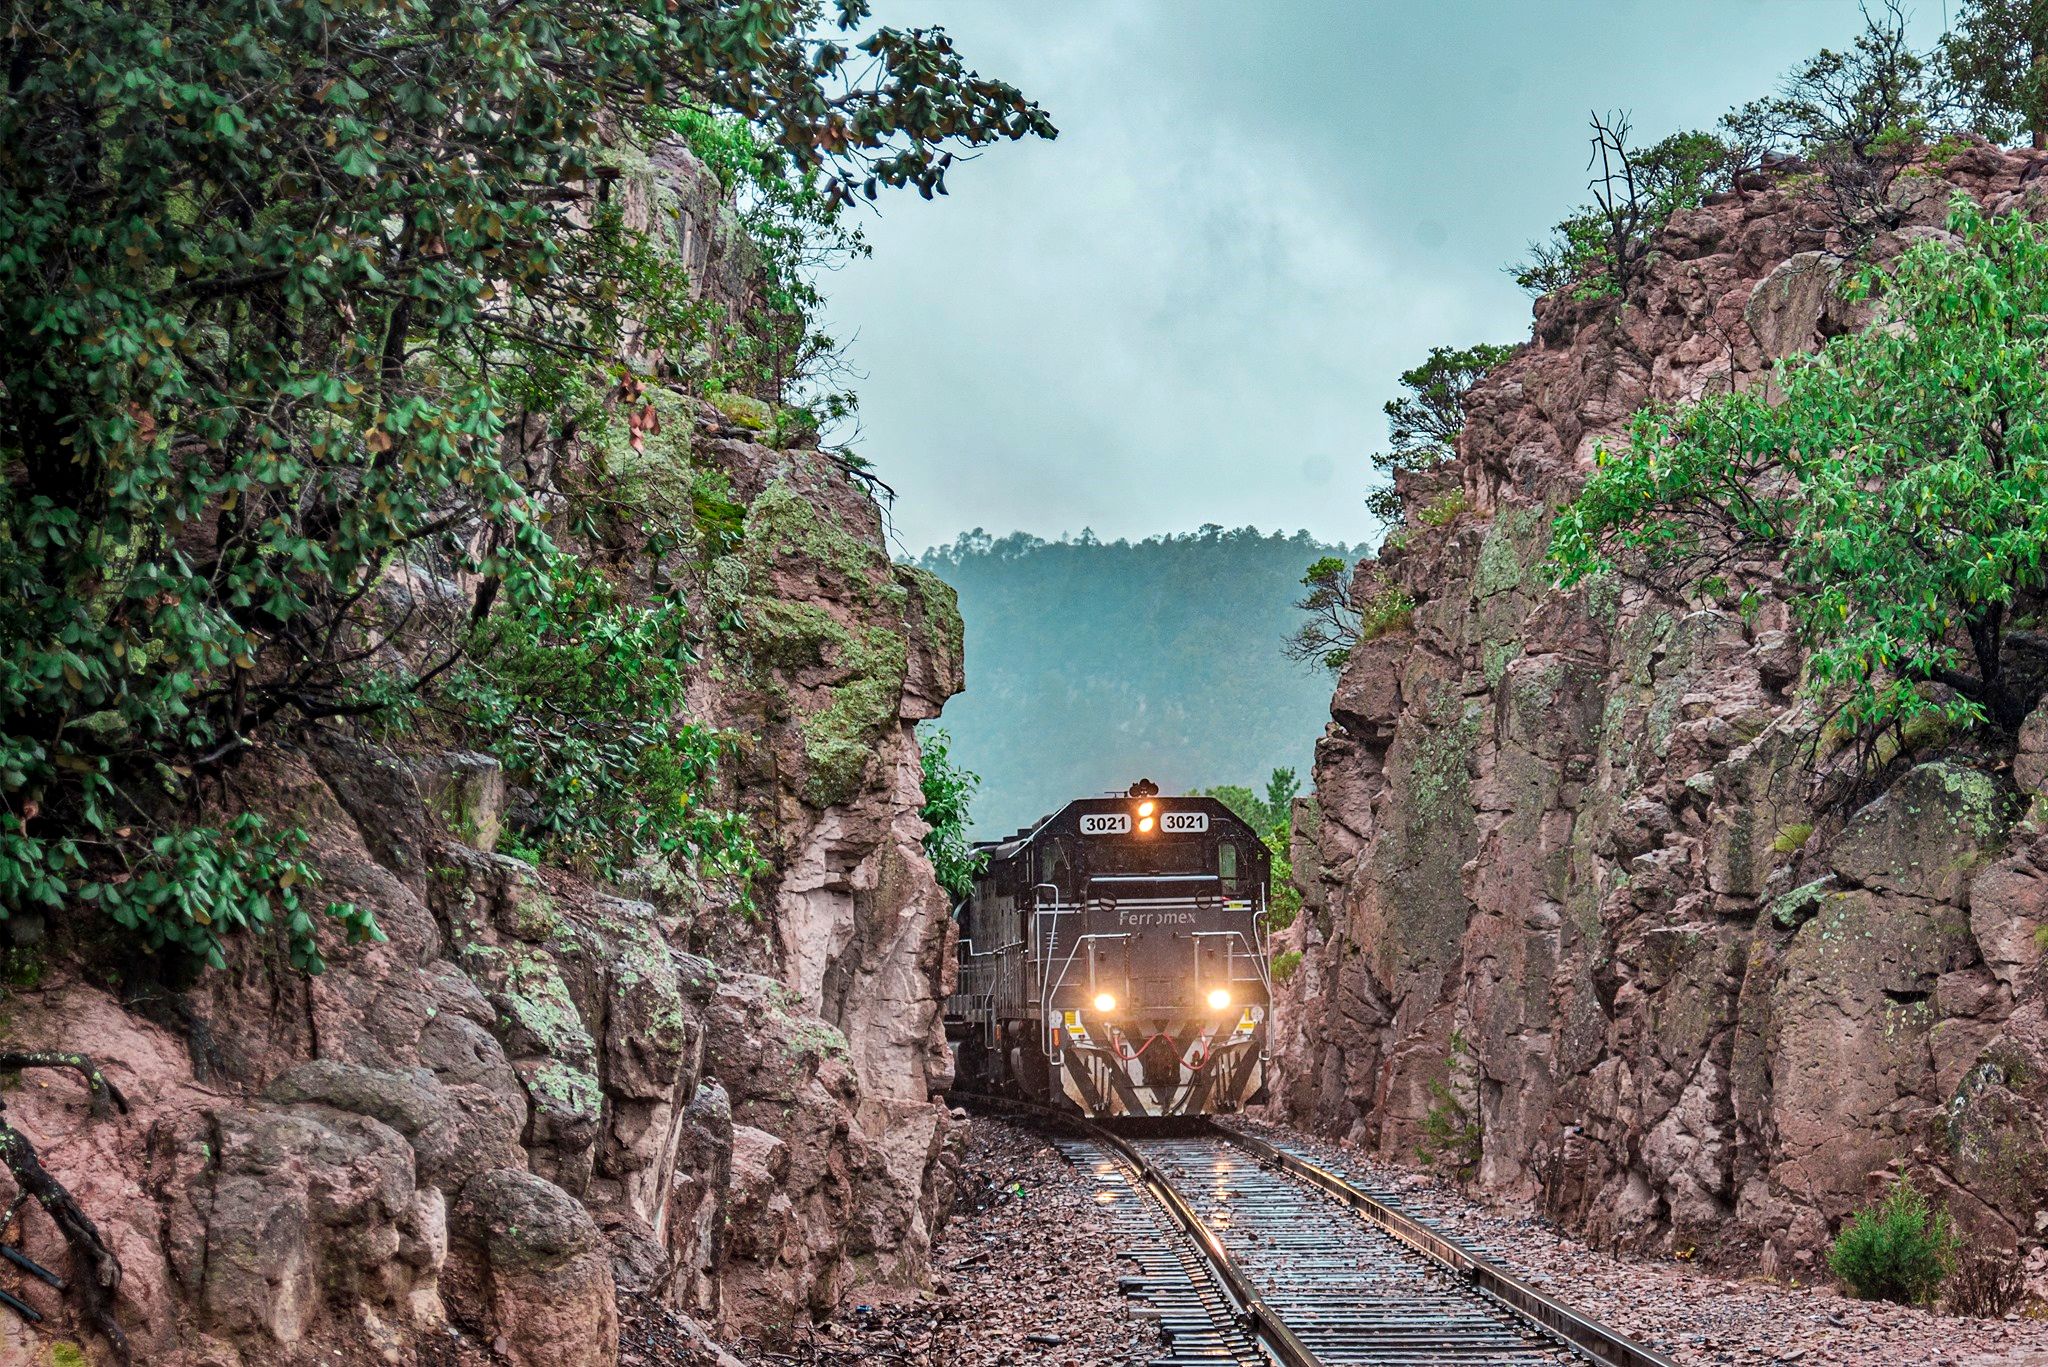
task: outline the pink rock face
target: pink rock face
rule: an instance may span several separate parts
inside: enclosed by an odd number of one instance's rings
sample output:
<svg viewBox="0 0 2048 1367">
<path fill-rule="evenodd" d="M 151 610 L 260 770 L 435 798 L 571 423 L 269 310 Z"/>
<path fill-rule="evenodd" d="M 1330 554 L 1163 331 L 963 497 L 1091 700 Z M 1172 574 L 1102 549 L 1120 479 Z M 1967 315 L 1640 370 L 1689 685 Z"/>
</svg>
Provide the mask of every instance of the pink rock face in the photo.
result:
<svg viewBox="0 0 2048 1367">
<path fill-rule="evenodd" d="M 1801 649 L 1781 609 L 1753 619 L 1622 583 L 1558 593 L 1542 567 L 1552 510 L 1581 486 L 1598 448 L 1642 405 L 1692 400 L 1713 386 L 1769 384 L 1769 365 L 1869 320 L 1844 300 L 1828 220 L 1794 185 L 1729 196 L 1675 217 L 1627 304 L 1541 300 L 1531 342 L 1473 392 L 1455 473 L 1472 511 L 1442 529 L 1413 525 L 1377 569 L 1416 600 L 1412 628 L 1360 647 L 1339 680 L 1315 770 L 1317 798 L 1297 808 L 1295 859 L 1305 910 L 1280 943 L 1306 956 L 1280 997 L 1278 1111 L 1408 1161 L 1450 1132 L 1478 1131 L 1477 1184 L 1537 1202 L 1602 1239 L 1733 1253 L 1761 1248 L 1768 1266 L 1809 1274 L 1833 1229 L 1892 1170 L 1911 1167 L 1989 1245 L 2032 1247 L 2044 1234 L 2042 976 L 2045 860 L 2007 775 L 1961 762 L 1921 763 L 1873 799 L 1819 813 L 1807 766 L 1817 723 L 1794 699 Z M 2048 172 L 2041 154 L 1970 148 L 1933 176 L 1902 179 L 1901 226 L 1873 244 L 1879 260 L 1937 229 L 1955 187 L 2002 211 L 2035 205 L 2024 188 Z M 2048 721 L 2037 715 L 2021 736 L 2011 774 L 2030 795 L 2047 771 Z"/>
<path fill-rule="evenodd" d="M 374 910 L 388 942 L 327 947 L 325 975 L 293 974 L 271 944 L 237 941 L 230 968 L 123 1003 L 54 948 L 45 982 L 0 1004 L 10 1045 L 91 1053 L 134 1104 L 127 1115 L 94 1120 L 68 1077 L 39 1074 L 8 1095 L 8 1113 L 102 1226 L 127 1269 L 115 1310 L 141 1353 L 164 1366 L 420 1360 L 428 1342 L 531 1367 L 614 1363 L 621 1284 L 738 1336 L 794 1332 L 857 1280 L 920 1284 L 949 1193 L 953 1121 L 931 1094 L 949 1081 L 940 1010 L 948 909 L 924 855 L 916 726 L 961 687 L 960 624 L 949 588 L 889 560 L 873 498 L 816 449 L 770 447 L 711 407 L 674 397 L 695 425 L 669 457 L 724 476 L 748 516 L 744 540 L 710 569 L 677 562 L 675 576 L 701 575 L 692 601 L 727 601 L 748 628 L 711 646 L 693 690 L 694 714 L 742 738 L 726 776 L 728 801 L 748 814 L 770 864 L 744 913 L 728 887 L 607 887 L 490 851 L 518 799 L 484 756 L 386 751 L 331 728 L 282 737 L 236 775 L 236 800 L 305 827 L 328 894 Z M 67 1270 L 56 1231 L 32 1212 L 24 1235 L 30 1254 Z M 52 1336 L 87 1338 L 61 1299 L 31 1287 Z"/>
</svg>

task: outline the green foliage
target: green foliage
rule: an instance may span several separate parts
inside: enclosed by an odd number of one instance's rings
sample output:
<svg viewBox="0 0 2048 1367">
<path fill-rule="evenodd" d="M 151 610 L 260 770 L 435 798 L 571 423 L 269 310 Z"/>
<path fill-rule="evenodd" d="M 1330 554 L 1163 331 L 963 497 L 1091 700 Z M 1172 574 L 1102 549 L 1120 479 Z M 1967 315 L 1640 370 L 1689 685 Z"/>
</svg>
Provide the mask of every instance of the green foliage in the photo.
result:
<svg viewBox="0 0 2048 1367">
<path fill-rule="evenodd" d="M 1368 496 L 1368 509 L 1390 526 L 1402 520 L 1401 503 L 1391 477 L 1401 471 L 1434 471 L 1454 458 L 1464 422 L 1464 400 L 1470 389 L 1515 352 L 1513 346 L 1481 343 L 1467 348 L 1434 347 L 1422 364 L 1400 374 L 1398 383 L 1407 393 L 1387 402 L 1384 407 L 1389 425 L 1390 450 L 1372 456 L 1374 468 L 1387 472 L 1388 482 Z"/>
<path fill-rule="evenodd" d="M 1645 148 L 1633 145 L 1626 116 L 1595 117 L 1592 122 L 1593 163 L 1599 171 L 1589 186 L 1595 199 L 1556 224 L 1548 241 L 1531 244 L 1529 258 L 1508 270 L 1518 284 L 1538 296 L 1564 292 L 1579 300 L 1618 298 L 1626 294 L 1641 271 L 1654 237 L 1678 211 L 1699 206 L 1708 195 L 1731 185 L 1742 158 L 1734 147 L 1713 134 L 1696 131 L 1675 133 Z"/>
<path fill-rule="evenodd" d="M 2048 58 L 2048 0 L 1965 0 L 1937 50 L 1943 73 L 1967 103 L 1975 129 L 1996 141 L 2008 142 L 2027 134 L 2037 149 L 2048 144 Z"/>
<path fill-rule="evenodd" d="M 1632 573 L 1689 583 L 1714 574 L 1749 579 L 1749 594 L 1770 591 L 1758 564 L 1781 559 L 1800 622 L 1814 648 L 1806 676 L 1811 694 L 1843 705 L 1840 724 L 1854 734 L 1931 715 L 1959 725 L 1985 721 L 2016 729 L 2039 690 L 2006 664 L 2009 610 L 2017 595 L 2043 587 L 2048 527 L 2048 233 L 2018 216 L 1992 220 L 1959 197 L 1948 220 L 1959 244 L 1916 243 L 1888 270 L 1866 272 L 1857 290 L 1877 300 L 1893 324 L 1834 339 L 1818 355 L 1785 361 L 1771 390 L 1714 396 L 1674 412 L 1644 411 L 1621 449 L 1601 451 L 1595 476 L 1556 521 L 1551 556 L 1559 583 L 1570 585 L 1626 562 Z"/>
<path fill-rule="evenodd" d="M 213 967 L 225 967 L 223 937 L 243 932 L 276 930 L 283 936 L 293 966 L 314 973 L 325 967 L 317 947 L 315 924 L 302 895 L 317 885 L 317 874 L 301 857 L 307 836 L 299 829 L 272 830 L 260 815 L 244 812 L 221 826 L 173 826 L 142 843 L 120 837 L 103 842 L 90 837 L 40 840 L 24 834 L 14 816 L 0 817 L 0 901 L 10 908 L 60 907 L 73 898 L 96 907 L 147 951 L 176 950 Z M 350 943 L 385 939 L 369 914 L 349 903 L 329 903 L 325 913 L 339 922 Z"/>
<path fill-rule="evenodd" d="M 1293 768 L 1275 768 L 1269 775 L 1262 793 L 1241 785 L 1219 785 L 1202 790 L 1199 795 L 1219 799 L 1258 833 L 1271 858 L 1271 889 L 1268 904 L 1268 927 L 1274 931 L 1291 926 L 1301 907 L 1300 891 L 1294 886 L 1291 859 L 1291 833 L 1293 802 L 1300 792 L 1300 779 Z"/>
<path fill-rule="evenodd" d="M 1360 638 L 1360 613 L 1353 603 L 1354 570 L 1348 558 L 1339 556 L 1321 556 L 1309 566 L 1299 581 L 1309 591 L 1293 605 L 1308 616 L 1283 640 L 1283 653 L 1292 661 L 1316 665 L 1335 673 L 1342 669 Z"/>
<path fill-rule="evenodd" d="M 1417 521 L 1424 526 L 1441 527 L 1451 524 L 1468 509 L 1468 498 L 1462 489 L 1448 491 L 1417 512 Z"/>
<path fill-rule="evenodd" d="M 1408 630 L 1412 624 L 1413 611 L 1416 606 L 1412 597 L 1399 587 L 1390 585 L 1383 587 L 1369 598 L 1361 611 L 1358 637 L 1362 641 L 1375 640 L 1392 633 Z"/>
<path fill-rule="evenodd" d="M 973 879 L 986 867 L 987 855 L 973 849 L 968 831 L 972 796 L 980 781 L 978 776 L 953 762 L 949 753 L 951 738 L 944 730 L 933 730 L 921 735 L 923 808 L 921 814 L 929 828 L 922 842 L 940 885 L 957 902 L 971 895 Z"/>
<path fill-rule="evenodd" d="M 280 837 L 242 828 L 216 841 L 179 821 L 193 787 L 281 724 L 374 711 L 392 700 L 365 681 L 366 619 L 388 570 L 403 560 L 487 585 L 547 565 L 551 551 L 528 487 L 548 464 L 528 461 L 529 414 L 561 433 L 602 411 L 626 347 L 679 355 L 701 321 L 661 244 L 629 232 L 610 198 L 609 159 L 664 132 L 660 110 L 719 110 L 747 119 L 783 180 L 834 205 L 889 185 L 940 193 L 953 148 L 1054 131 L 1016 89 L 968 71 L 942 31 L 881 28 L 846 39 L 869 15 L 866 1 L 721 0 L 680 7 L 666 0 L 534 0 L 509 18 L 454 0 L 364 0 L 267 6 L 26 0 L 10 8 L 8 96 L 0 108 L 0 779 L 0 910 L 93 900 L 146 945 L 189 949 L 217 962 L 220 931 L 278 925 L 314 967 L 296 898 L 311 879 Z M 698 757 L 669 755 L 685 772 L 634 780 L 655 794 L 687 790 Z M 776 206 L 815 230 L 819 199 Z M 520 760 L 549 784 L 581 764 L 551 771 L 529 752 Z"/>
<path fill-rule="evenodd" d="M 691 651 L 686 605 L 674 596 L 641 607 L 623 602 L 608 581 L 566 557 L 555 557 L 544 569 L 510 578 L 499 610 L 475 631 L 464 656 L 442 684 L 437 710 L 457 741 L 492 754 L 504 766 L 508 779 L 532 793 L 532 817 L 516 832 L 522 847 L 537 855 L 613 878 L 644 860 L 710 874 L 750 878 L 765 869 L 739 814 L 715 806 L 716 766 L 730 742 L 706 727 L 685 720 Z"/>
<path fill-rule="evenodd" d="M 1271 964 L 1271 976 L 1276 983 L 1287 983 L 1298 972 L 1304 957 L 1303 951 L 1290 949 L 1275 955 Z"/>
<path fill-rule="evenodd" d="M 1773 153 L 1802 155 L 1819 169 L 1821 194 L 1837 224 L 1856 242 L 1875 228 L 1897 222 L 1903 210 L 1892 201 L 1892 186 L 1915 150 L 1950 119 L 1949 91 L 1936 64 L 1910 47 L 1904 13 L 1896 0 L 1888 0 L 1874 13 L 1866 9 L 1866 27 L 1847 51 L 1822 50 L 1783 79 L 1776 95 L 1749 103 L 1723 117 L 1722 128 L 1745 162 Z"/>
<path fill-rule="evenodd" d="M 1241 785 L 1220 785 L 1203 789 L 1198 795 L 1220 800 L 1271 844 L 1276 836 L 1284 846 L 1291 817 L 1293 801 L 1300 793 L 1300 778 L 1293 768 L 1275 768 L 1269 775 L 1262 793 Z"/>
<path fill-rule="evenodd" d="M 845 391 L 811 392 L 816 381 L 835 375 L 839 344 L 817 327 L 825 300 L 814 282 L 817 268 L 851 257 L 867 256 L 870 250 L 859 228 L 846 220 L 817 168 L 803 166 L 741 118 L 693 106 L 660 114 L 659 122 L 686 141 L 732 196 L 742 224 L 758 255 L 761 301 L 735 326 L 726 326 L 717 338 L 704 381 L 710 390 L 773 394 L 783 403 L 801 402 L 813 428 L 849 416 L 857 405 L 853 395 Z"/>
<path fill-rule="evenodd" d="M 1932 1210 L 1926 1198 L 1907 1177 L 1901 1176 L 1877 1206 L 1855 1213 L 1831 1246 L 1827 1265 L 1861 1299 L 1916 1304 L 1932 1302 L 1952 1270 L 1961 1241 L 1946 1210 Z"/>
<path fill-rule="evenodd" d="M 919 563 L 958 589 L 971 687 L 945 707 L 953 756 L 984 777 L 974 808 L 975 829 L 984 836 L 1004 834 L 1080 795 L 1123 790 L 1137 777 L 1152 777 L 1172 794 L 1289 765 L 1304 770 L 1329 711 L 1328 676 L 1290 665 L 1272 645 L 1298 624 L 1293 604 L 1304 564 L 1324 554 L 1350 556 L 1349 547 L 1321 545 L 1310 537 L 1208 527 L 1193 533 L 1133 542 L 1101 541 L 1088 534 L 1054 543 L 1020 534 L 997 539 L 976 531 L 924 554 Z"/>
</svg>

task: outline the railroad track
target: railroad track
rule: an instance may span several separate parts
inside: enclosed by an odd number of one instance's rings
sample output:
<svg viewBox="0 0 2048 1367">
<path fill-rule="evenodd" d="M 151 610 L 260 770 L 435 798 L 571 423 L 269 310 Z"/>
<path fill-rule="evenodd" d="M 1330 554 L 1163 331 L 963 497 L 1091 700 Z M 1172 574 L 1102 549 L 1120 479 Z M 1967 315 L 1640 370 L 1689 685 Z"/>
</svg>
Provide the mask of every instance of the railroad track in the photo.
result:
<svg viewBox="0 0 2048 1367">
<path fill-rule="evenodd" d="M 1342 1175 L 1261 1139 L 1212 1121 L 1185 1138 L 1131 1138 L 1062 1112 L 1000 1098 L 962 1096 L 963 1102 L 1011 1111 L 1075 1136 L 1058 1143 L 1109 1208 L 1121 1250 L 1139 1269 L 1121 1285 L 1161 1324 L 1168 1351 L 1150 1367 L 1276 1363 L 1289 1367 L 1369 1363 L 1373 1367 L 1532 1367 L 1591 1362 L 1616 1367 L 1673 1367 L 1668 1359 L 1539 1292 L 1484 1255 L 1442 1235 Z"/>
</svg>

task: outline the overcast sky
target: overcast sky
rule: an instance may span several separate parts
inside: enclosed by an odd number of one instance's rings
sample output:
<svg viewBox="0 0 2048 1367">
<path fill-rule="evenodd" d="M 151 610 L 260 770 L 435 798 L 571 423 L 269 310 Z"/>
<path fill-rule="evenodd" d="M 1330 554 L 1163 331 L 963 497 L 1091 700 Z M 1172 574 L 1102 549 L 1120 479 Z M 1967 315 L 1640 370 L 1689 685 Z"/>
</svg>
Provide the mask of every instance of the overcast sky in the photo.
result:
<svg viewBox="0 0 2048 1367">
<path fill-rule="evenodd" d="M 1585 195 L 1588 109 L 1627 110 L 1644 137 L 1710 124 L 1731 105 L 1766 92 L 1785 68 L 1823 46 L 1844 46 L 1861 26 L 1854 0 L 881 0 L 885 21 L 945 24 L 976 68 L 1011 79 L 1047 107 L 1061 131 L 1057 141 L 998 146 L 952 172 L 950 197 L 929 203 L 899 192 L 866 221 L 874 253 L 823 281 L 863 399 L 859 448 L 894 489 L 898 553 L 914 553 L 972 527 L 1054 536 L 1088 527 L 1107 538 L 1249 523 L 1353 543 L 1375 530 L 1362 504 L 1396 376 L 1435 345 L 1523 339 L 1530 302 L 1500 269 Z M 1913 26 L 1923 45 L 1944 25 L 1942 0 L 1918 0 Z"/>
</svg>

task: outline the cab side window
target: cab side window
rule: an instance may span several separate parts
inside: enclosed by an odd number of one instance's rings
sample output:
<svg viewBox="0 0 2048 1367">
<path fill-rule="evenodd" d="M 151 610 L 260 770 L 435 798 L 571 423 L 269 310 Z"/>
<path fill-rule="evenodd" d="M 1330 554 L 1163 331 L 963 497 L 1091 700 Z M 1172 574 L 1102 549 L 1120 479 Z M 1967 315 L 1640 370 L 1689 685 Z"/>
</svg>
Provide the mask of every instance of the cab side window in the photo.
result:
<svg viewBox="0 0 2048 1367">
<path fill-rule="evenodd" d="M 1052 884 L 1059 888 L 1063 900 L 1070 898 L 1073 879 L 1066 841 L 1055 838 L 1040 851 L 1039 862 L 1039 881 Z"/>
<path fill-rule="evenodd" d="M 1219 843 L 1217 870 L 1227 895 L 1234 895 L 1238 894 L 1239 864 L 1239 849 L 1235 842 L 1226 840 Z"/>
</svg>

